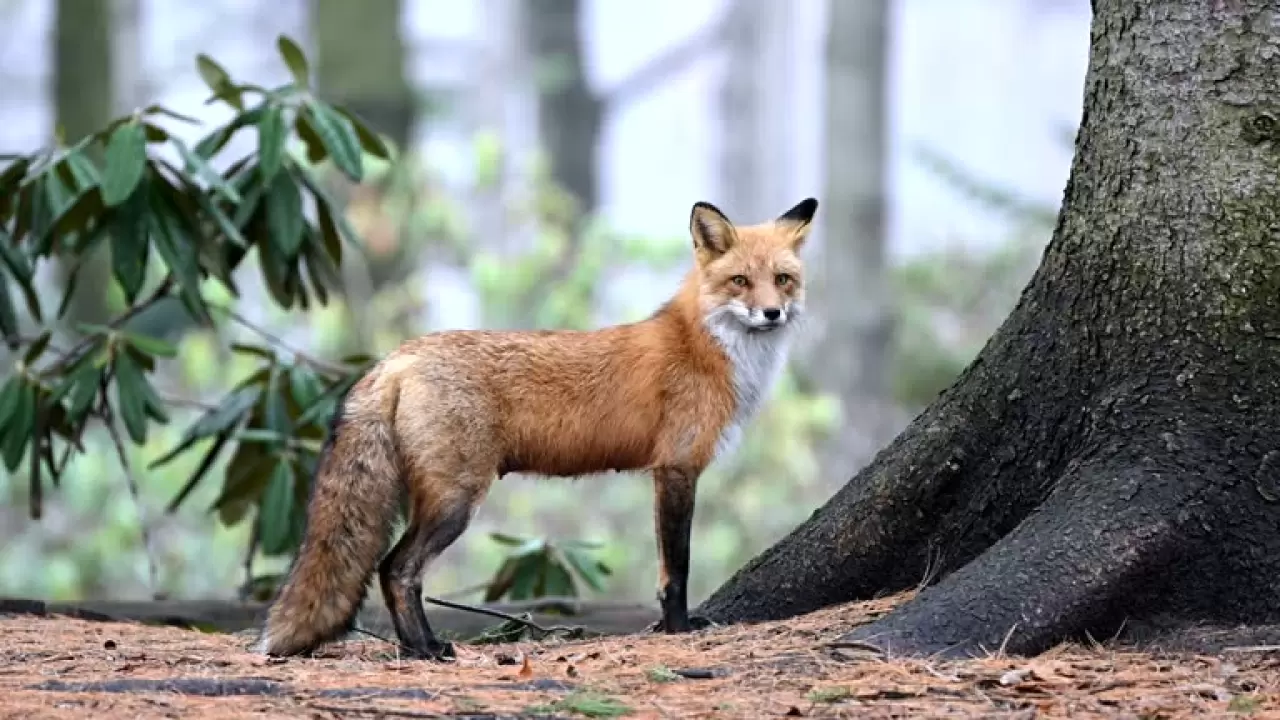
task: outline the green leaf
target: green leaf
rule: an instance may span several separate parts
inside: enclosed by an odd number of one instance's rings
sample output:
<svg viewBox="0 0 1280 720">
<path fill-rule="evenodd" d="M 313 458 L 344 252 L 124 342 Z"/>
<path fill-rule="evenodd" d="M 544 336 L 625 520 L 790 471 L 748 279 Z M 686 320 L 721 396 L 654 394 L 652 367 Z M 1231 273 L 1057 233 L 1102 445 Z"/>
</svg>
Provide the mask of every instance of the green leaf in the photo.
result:
<svg viewBox="0 0 1280 720">
<path fill-rule="evenodd" d="M 604 592 L 604 587 L 603 579 L 596 562 L 585 556 L 582 551 L 574 549 L 565 549 L 562 554 L 565 560 L 590 587 L 597 592 Z"/>
<path fill-rule="evenodd" d="M 273 372 L 268 383 L 265 399 L 265 427 L 283 438 L 287 438 L 292 434 L 293 426 L 286 407 L 282 377 L 282 372 L 277 368 Z"/>
<path fill-rule="evenodd" d="M 328 152 L 314 124 L 305 112 L 297 112 L 295 116 L 294 125 L 295 131 L 303 142 L 306 148 L 306 158 L 309 163 L 318 164 L 328 156 Z"/>
<path fill-rule="evenodd" d="M 217 436 L 215 441 L 202 458 L 196 469 L 188 478 L 184 485 L 169 503 L 166 512 L 171 514 L 177 510 L 212 466 L 232 435 L 228 432 Z"/>
<path fill-rule="evenodd" d="M 271 183 L 267 198 L 268 219 L 273 243 L 286 262 L 291 264 L 296 257 L 304 238 L 305 219 L 303 215 L 301 194 L 295 181 L 289 173 L 278 173 Z"/>
<path fill-rule="evenodd" d="M 511 535 L 497 531 L 489 532 L 489 537 L 496 542 L 503 545 L 514 547 L 525 544 L 528 540 L 527 538 Z"/>
<path fill-rule="evenodd" d="M 111 226 L 111 259 L 113 272 L 127 302 L 131 305 L 135 302 L 145 280 L 150 247 L 147 198 L 149 193 L 147 183 L 143 182 L 113 216 Z"/>
<path fill-rule="evenodd" d="M 102 378 L 102 369 L 90 364 L 85 364 L 76 371 L 70 378 L 72 385 L 67 412 L 73 422 L 78 424 L 83 421 L 94 400 L 98 395 Z"/>
<path fill-rule="evenodd" d="M 161 339 L 139 333 L 124 331 L 122 334 L 130 346 L 150 356 L 174 357 L 177 353 L 177 347 Z"/>
<path fill-rule="evenodd" d="M 143 109 L 143 114 L 152 115 L 163 115 L 177 120 L 196 125 L 200 124 L 199 120 L 193 117 L 183 114 L 177 112 L 158 104 L 152 104 Z"/>
<path fill-rule="evenodd" d="M 53 334 L 47 330 L 39 335 L 31 344 L 28 348 L 23 357 L 23 364 L 29 367 L 33 365 L 43 353 L 48 346 Z"/>
<path fill-rule="evenodd" d="M 135 444 L 142 445 L 146 440 L 146 396 L 150 388 L 142 370 L 126 351 L 116 355 L 113 365 L 116 382 L 118 409 L 127 431 Z"/>
<path fill-rule="evenodd" d="M 25 157 L 20 157 L 9 164 L 0 175 L 0 225 L 9 216 L 16 193 L 30 165 L 30 160 Z"/>
<path fill-rule="evenodd" d="M 4 422 L 4 439 L 0 449 L 3 453 L 5 467 L 11 473 L 16 471 L 23 457 L 27 444 L 31 440 L 36 420 L 36 409 L 35 387 L 29 383 L 15 377 L 10 381 L 18 383 L 16 405 Z"/>
<path fill-rule="evenodd" d="M 80 195 L 62 211 L 49 227 L 47 244 L 51 241 L 70 236 L 76 233 L 83 232 L 92 221 L 100 217 L 105 209 L 101 191 L 99 186 L 92 186 Z M 77 248 L 81 253 L 89 249 L 84 243 Z"/>
<path fill-rule="evenodd" d="M 267 107 L 258 125 L 259 143 L 259 172 L 264 183 L 269 183 L 280 169 L 283 161 L 286 136 L 286 129 L 282 108 L 276 104 L 272 104 Z"/>
<path fill-rule="evenodd" d="M 208 182 L 211 188 L 221 194 L 232 203 L 238 203 L 242 200 L 240 195 L 233 186 L 226 182 L 225 178 L 208 164 L 204 156 L 194 151 L 184 142 L 174 137 L 173 142 L 182 157 L 186 171 Z"/>
<path fill-rule="evenodd" d="M 13 418 L 18 407 L 23 383 L 22 377 L 14 375 L 10 377 L 0 390 L 0 427 L 7 427 L 7 423 Z"/>
<path fill-rule="evenodd" d="M 308 63 L 300 47 L 290 38 L 282 34 L 277 37 L 277 47 L 281 57 L 290 71 L 298 88 L 309 88 L 309 70 Z"/>
<path fill-rule="evenodd" d="M 247 413 L 258 403 L 261 392 L 259 388 L 254 386 L 246 386 L 233 391 L 215 408 L 206 412 L 188 427 L 175 447 L 149 465 L 147 469 L 155 469 L 170 462 L 197 441 L 204 438 L 221 434 L 229 434 L 232 429 L 244 421 Z"/>
<path fill-rule="evenodd" d="M 560 596 L 573 597 L 577 596 L 577 589 L 568 570 L 562 565 L 558 563 L 549 563 L 546 568 L 546 577 L 543 589 L 543 596 Z"/>
<path fill-rule="evenodd" d="M 334 265 L 340 266 L 342 262 L 342 245 L 329 203 L 324 198 L 316 198 L 316 203 L 319 219 L 319 223 L 322 234 L 324 248 Z"/>
<path fill-rule="evenodd" d="M 239 445 L 228 466 L 222 491 L 218 498 L 212 505 L 218 512 L 221 522 L 227 526 L 235 525 L 244 515 L 254 500 L 258 499 L 269 482 L 274 458 L 264 452 L 264 446 L 251 443 Z"/>
<path fill-rule="evenodd" d="M 6 275 L 0 273 L 0 332 L 4 337 L 7 344 L 12 350 L 16 350 L 18 346 L 18 339 L 19 327 L 16 313 L 9 288 L 9 281 Z"/>
<path fill-rule="evenodd" d="M 105 174 L 103 179 L 101 200 L 107 207 L 114 207 L 128 198 L 142 178 L 147 163 L 145 131 L 138 122 L 132 121 L 121 125 L 113 132 L 105 150 L 104 164 Z"/>
<path fill-rule="evenodd" d="M 360 145 L 365 152 L 385 160 L 391 160 L 391 153 L 385 142 L 362 121 L 350 111 L 341 107 L 335 107 L 338 113 L 347 118 L 357 135 Z"/>
<path fill-rule="evenodd" d="M 336 166 L 353 182 L 360 182 L 363 177 L 362 157 L 358 138 L 349 121 L 320 102 L 310 101 L 305 106 L 305 111 L 309 114 L 311 122 Z"/>
<path fill-rule="evenodd" d="M 230 76 L 222 66 L 206 54 L 201 53 L 196 56 L 197 69 L 202 79 L 212 92 L 217 93 L 221 91 L 227 86 L 231 84 Z"/>
<path fill-rule="evenodd" d="M 178 210 L 172 207 L 158 187 L 153 186 L 150 195 L 151 214 L 149 218 L 154 236 L 157 251 L 166 264 L 176 277 L 184 304 L 194 317 L 206 324 L 212 322 L 200 290 L 201 277 L 197 253 L 191 238 L 182 232 L 182 222 L 177 215 Z"/>
<path fill-rule="evenodd" d="M 295 495 L 295 478 L 292 465 L 287 459 L 280 459 L 276 464 L 263 496 L 258 516 L 258 527 L 261 550 L 268 555 L 279 555 L 289 550 L 291 530 L 291 517 L 294 513 Z"/>
<path fill-rule="evenodd" d="M 321 385 L 316 375 L 308 368 L 301 365 L 292 365 L 288 372 L 289 378 L 290 392 L 296 404 L 301 408 L 308 408 L 319 399 L 322 393 Z"/>
</svg>

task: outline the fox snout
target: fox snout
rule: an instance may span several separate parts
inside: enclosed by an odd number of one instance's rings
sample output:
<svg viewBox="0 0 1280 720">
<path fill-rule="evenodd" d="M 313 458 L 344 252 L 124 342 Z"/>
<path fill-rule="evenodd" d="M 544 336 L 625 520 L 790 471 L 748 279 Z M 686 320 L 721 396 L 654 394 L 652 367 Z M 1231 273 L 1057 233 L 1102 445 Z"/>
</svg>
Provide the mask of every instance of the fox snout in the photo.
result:
<svg viewBox="0 0 1280 720">
<path fill-rule="evenodd" d="M 768 331 L 783 327 L 796 317 L 798 306 L 793 302 L 785 302 L 778 305 L 768 305 L 752 307 L 745 304 L 736 303 L 731 306 L 734 311 L 734 316 L 750 331 Z"/>
</svg>

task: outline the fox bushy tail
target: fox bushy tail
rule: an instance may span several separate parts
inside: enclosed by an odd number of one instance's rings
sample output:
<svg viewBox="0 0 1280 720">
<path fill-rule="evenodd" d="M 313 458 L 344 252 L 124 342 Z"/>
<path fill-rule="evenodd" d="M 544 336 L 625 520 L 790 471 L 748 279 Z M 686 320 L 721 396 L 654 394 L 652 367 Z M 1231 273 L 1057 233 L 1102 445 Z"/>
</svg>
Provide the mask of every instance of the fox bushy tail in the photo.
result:
<svg viewBox="0 0 1280 720">
<path fill-rule="evenodd" d="M 303 539 L 286 580 L 270 608 L 257 650 L 272 656 L 303 654 L 350 631 L 364 598 L 370 577 L 387 548 L 403 495 L 399 459 L 389 419 L 367 395 L 360 398 L 345 398 L 335 416 L 327 441 L 317 465 Z"/>
</svg>

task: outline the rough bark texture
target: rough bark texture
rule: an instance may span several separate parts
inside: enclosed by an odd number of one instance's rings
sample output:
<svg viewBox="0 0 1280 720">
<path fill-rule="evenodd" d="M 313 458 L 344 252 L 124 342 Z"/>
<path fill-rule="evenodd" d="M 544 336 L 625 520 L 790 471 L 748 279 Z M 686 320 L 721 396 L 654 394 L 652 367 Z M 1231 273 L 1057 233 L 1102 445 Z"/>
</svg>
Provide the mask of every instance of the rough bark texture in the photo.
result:
<svg viewBox="0 0 1280 720">
<path fill-rule="evenodd" d="M 1063 639 L 1106 638 L 1128 628 L 1276 623 L 1280 618 L 1280 376 L 1275 372 L 1280 318 L 1280 14 L 1269 0 L 1096 1 L 1082 120 L 1058 225 L 1040 266 L 1011 315 L 961 377 L 806 523 L 743 568 L 697 610 L 721 622 L 778 618 L 932 581 L 916 598 L 848 637 L 897 652 L 961 652 L 1002 647 L 1013 653 L 1036 653 Z"/>
</svg>

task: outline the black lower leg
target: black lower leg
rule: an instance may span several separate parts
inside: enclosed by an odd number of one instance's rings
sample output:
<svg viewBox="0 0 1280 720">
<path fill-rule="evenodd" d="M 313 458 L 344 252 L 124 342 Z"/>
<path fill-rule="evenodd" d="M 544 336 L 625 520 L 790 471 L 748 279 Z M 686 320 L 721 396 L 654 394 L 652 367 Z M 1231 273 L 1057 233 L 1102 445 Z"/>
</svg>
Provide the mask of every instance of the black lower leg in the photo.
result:
<svg viewBox="0 0 1280 720">
<path fill-rule="evenodd" d="M 437 660 L 454 657 L 452 645 L 436 636 L 427 619 L 422 600 L 422 575 L 426 566 L 465 531 L 469 520 L 469 506 L 463 505 L 440 514 L 433 525 L 424 524 L 414 520 L 395 547 L 382 562 L 379 569 L 379 578 L 383 594 L 401 645 L 414 657 Z"/>
<path fill-rule="evenodd" d="M 689 567 L 691 530 L 695 504 L 696 477 L 694 473 L 673 469 L 659 469 L 655 474 L 655 509 L 660 568 L 660 577 L 658 597 L 662 611 L 661 628 L 668 633 L 687 632 L 693 628 L 688 613 L 687 587 Z"/>
</svg>

